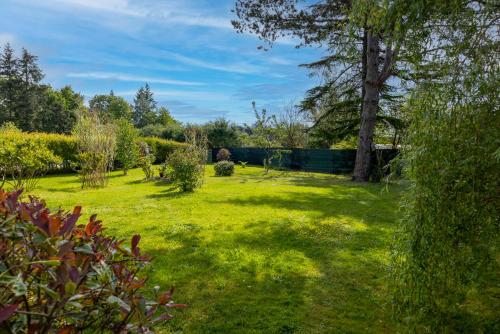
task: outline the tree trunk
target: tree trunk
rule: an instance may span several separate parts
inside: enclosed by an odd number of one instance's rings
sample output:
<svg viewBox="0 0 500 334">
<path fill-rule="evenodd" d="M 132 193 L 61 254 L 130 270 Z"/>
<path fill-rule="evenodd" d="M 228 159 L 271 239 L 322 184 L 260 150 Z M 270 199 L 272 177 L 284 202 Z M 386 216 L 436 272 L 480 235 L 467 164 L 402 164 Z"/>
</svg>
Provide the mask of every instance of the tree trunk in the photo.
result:
<svg viewBox="0 0 500 334">
<path fill-rule="evenodd" d="M 369 181 L 370 171 L 371 154 L 373 142 L 373 138 L 376 121 L 376 117 L 379 103 L 380 88 L 379 79 L 379 42 L 378 37 L 369 32 L 366 35 L 367 46 L 366 51 L 366 77 L 363 84 L 364 88 L 363 106 L 361 116 L 361 120 L 354 172 L 353 181 L 364 182 Z"/>
</svg>

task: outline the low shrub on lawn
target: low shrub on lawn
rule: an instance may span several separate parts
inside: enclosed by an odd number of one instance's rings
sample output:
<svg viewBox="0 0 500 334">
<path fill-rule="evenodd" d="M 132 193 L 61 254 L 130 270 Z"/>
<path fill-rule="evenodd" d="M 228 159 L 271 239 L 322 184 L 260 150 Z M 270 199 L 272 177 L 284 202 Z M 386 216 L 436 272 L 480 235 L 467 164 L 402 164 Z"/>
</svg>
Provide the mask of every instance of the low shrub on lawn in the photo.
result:
<svg viewBox="0 0 500 334">
<path fill-rule="evenodd" d="M 161 293 L 156 289 L 150 294 L 145 294 L 144 287 L 146 278 L 139 274 L 149 261 L 148 256 L 142 255 L 138 246 L 140 235 L 133 236 L 129 247 L 125 246 L 124 242 L 104 234 L 101 222 L 93 215 L 86 225 L 76 225 L 82 208 L 76 206 L 71 214 L 59 210 L 51 214 L 44 202 L 31 197 L 29 202 L 19 202 L 20 191 L 8 193 L 0 190 L 0 327 L 11 333 L 74 333 L 79 332 L 149 333 L 155 325 L 173 317 L 166 310 L 186 306 L 171 302 L 172 290 Z"/>
<path fill-rule="evenodd" d="M 215 164 L 214 165 L 215 175 L 218 176 L 230 176 L 234 174 L 234 163 L 230 161 L 220 161 Z"/>
<path fill-rule="evenodd" d="M 146 143 L 145 142 L 141 142 L 138 144 L 139 148 L 139 154 L 138 165 L 143 171 L 147 180 L 152 178 L 154 177 L 154 173 L 153 162 L 155 161 L 155 157 L 152 151 L 150 146 Z"/>
<path fill-rule="evenodd" d="M 173 182 L 183 191 L 192 191 L 201 186 L 203 178 L 204 168 L 203 168 L 206 157 L 206 151 L 201 150 L 194 146 L 189 146 L 188 148 L 179 150 L 176 151 L 169 156 L 166 162 L 171 171 L 171 177 Z"/>
<path fill-rule="evenodd" d="M 218 152 L 216 156 L 217 160 L 220 161 L 229 161 L 230 159 L 231 154 L 230 151 L 224 148 L 221 148 Z"/>
</svg>

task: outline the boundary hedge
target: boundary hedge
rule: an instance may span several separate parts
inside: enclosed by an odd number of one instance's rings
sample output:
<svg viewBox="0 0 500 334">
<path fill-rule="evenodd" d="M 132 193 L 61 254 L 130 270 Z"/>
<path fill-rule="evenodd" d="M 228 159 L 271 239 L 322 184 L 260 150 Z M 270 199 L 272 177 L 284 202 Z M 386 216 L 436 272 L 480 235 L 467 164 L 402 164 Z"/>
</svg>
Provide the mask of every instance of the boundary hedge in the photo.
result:
<svg viewBox="0 0 500 334">
<path fill-rule="evenodd" d="M 27 137 L 42 140 L 53 153 L 62 159 L 62 163 L 59 167 L 50 169 L 48 173 L 70 172 L 74 171 L 73 167 L 77 162 L 77 143 L 75 138 L 69 135 L 46 133 L 35 133 L 16 132 L 0 132 L 0 137 L 5 140 L 5 139 L 16 140 L 16 138 L 25 138 Z M 139 142 L 146 142 L 152 149 L 155 156 L 155 163 L 160 163 L 165 161 L 166 157 L 177 149 L 185 147 L 188 144 L 163 139 L 154 137 L 140 137 L 136 140 Z"/>
</svg>

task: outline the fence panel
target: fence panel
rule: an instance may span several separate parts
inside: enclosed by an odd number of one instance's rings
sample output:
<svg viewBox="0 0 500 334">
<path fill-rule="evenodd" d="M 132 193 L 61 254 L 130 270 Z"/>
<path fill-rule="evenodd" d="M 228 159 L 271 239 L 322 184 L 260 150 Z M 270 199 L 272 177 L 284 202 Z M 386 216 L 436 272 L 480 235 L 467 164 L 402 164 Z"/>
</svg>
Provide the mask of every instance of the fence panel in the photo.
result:
<svg viewBox="0 0 500 334">
<path fill-rule="evenodd" d="M 351 173 L 354 169 L 356 153 L 356 149 L 300 149 L 287 149 L 288 153 L 282 154 L 281 167 L 286 169 L 339 174 L 346 173 Z M 228 148 L 231 153 L 231 160 L 235 162 L 243 161 L 253 165 L 263 165 L 263 162 L 267 155 L 265 149 L 261 148 L 247 147 L 236 147 L 234 148 Z M 378 155 L 373 151 L 373 165 L 378 163 L 377 156 L 382 157 L 384 165 L 398 154 L 398 150 L 386 149 L 377 150 Z M 215 147 L 212 151 L 212 160 L 216 162 L 216 155 L 219 149 Z M 281 164 L 276 157 L 272 161 L 273 167 L 277 167 Z M 278 150 L 283 150 L 285 149 L 274 148 L 269 150 L 270 156 Z"/>
</svg>

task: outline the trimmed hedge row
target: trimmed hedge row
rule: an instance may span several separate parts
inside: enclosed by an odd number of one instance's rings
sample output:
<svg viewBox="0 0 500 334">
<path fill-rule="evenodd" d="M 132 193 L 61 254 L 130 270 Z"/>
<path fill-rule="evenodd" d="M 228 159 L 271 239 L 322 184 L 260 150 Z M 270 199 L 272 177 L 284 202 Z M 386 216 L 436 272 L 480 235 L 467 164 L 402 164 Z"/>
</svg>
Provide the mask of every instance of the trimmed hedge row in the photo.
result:
<svg viewBox="0 0 500 334">
<path fill-rule="evenodd" d="M 176 149 L 188 147 L 186 143 L 182 143 L 170 140 L 167 140 L 155 137 L 140 137 L 136 140 L 139 142 L 144 142 L 148 144 L 152 148 L 155 159 L 154 163 L 161 163 L 165 162 L 167 156 L 174 152 Z"/>
<path fill-rule="evenodd" d="M 77 143 L 75 138 L 68 135 L 44 133 L 3 132 L 0 132 L 0 136 L 4 140 L 14 140 L 27 137 L 34 140 L 40 140 L 45 143 L 48 148 L 56 155 L 62 159 L 62 167 L 48 171 L 51 172 L 68 172 L 73 171 L 73 167 L 77 161 Z M 138 142 L 146 142 L 151 148 L 155 157 L 155 163 L 159 163 L 164 162 L 167 156 L 177 149 L 185 147 L 187 144 L 154 137 L 142 137 L 137 139 Z"/>
</svg>

